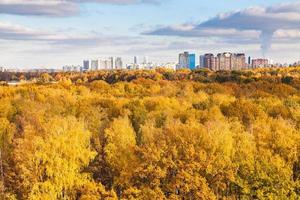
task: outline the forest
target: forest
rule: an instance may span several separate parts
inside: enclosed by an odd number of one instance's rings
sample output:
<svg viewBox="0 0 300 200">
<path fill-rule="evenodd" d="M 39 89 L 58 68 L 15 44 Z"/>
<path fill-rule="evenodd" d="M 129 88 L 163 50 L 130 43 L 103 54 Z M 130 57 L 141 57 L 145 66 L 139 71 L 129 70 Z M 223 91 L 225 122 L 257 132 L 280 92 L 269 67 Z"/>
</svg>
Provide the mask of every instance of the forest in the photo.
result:
<svg viewBox="0 0 300 200">
<path fill-rule="evenodd" d="M 204 69 L 192 71 L 187 70 L 175 71 L 161 69 L 146 71 L 104 71 L 80 73 L 0 73 L 0 199 L 9 200 L 135 200 L 169 199 L 174 200 L 194 200 L 281 199 L 300 199 L 300 67 L 261 69 L 228 72 L 224 71 L 212 72 Z M 7 81 L 19 81 L 24 84 L 9 87 Z"/>
</svg>

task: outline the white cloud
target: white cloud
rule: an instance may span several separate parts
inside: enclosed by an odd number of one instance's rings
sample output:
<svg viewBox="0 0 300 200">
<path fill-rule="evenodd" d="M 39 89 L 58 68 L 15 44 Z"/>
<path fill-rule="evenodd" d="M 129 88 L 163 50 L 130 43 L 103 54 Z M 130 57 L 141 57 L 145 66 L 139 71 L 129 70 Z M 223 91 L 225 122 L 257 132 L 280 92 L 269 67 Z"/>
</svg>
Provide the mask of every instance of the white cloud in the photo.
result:
<svg viewBox="0 0 300 200">
<path fill-rule="evenodd" d="M 278 29 L 275 33 L 274 31 L 274 36 L 272 37 L 277 38 L 289 38 L 293 39 L 294 38 L 298 38 L 299 40 L 300 36 L 300 29 Z"/>
<path fill-rule="evenodd" d="M 248 43 L 255 43 L 260 41 L 263 54 L 267 52 L 270 47 L 272 42 L 275 41 L 279 42 L 282 41 L 293 40 L 299 37 L 300 23 L 300 3 L 287 3 L 269 7 L 252 7 L 242 10 L 220 14 L 215 17 L 196 25 L 188 25 L 194 28 L 183 29 L 176 26 L 159 27 L 144 34 L 153 35 L 179 36 L 184 37 L 214 37 L 222 40 L 225 42 Z"/>
<path fill-rule="evenodd" d="M 79 4 L 88 3 L 116 4 L 120 5 L 139 4 L 159 4 L 162 0 L 0 0 L 0 13 L 4 14 L 21 15 L 35 15 L 54 16 L 58 17 L 67 16 L 78 14 L 80 10 L 79 8 Z"/>
<path fill-rule="evenodd" d="M 59 67 L 66 64 L 80 64 L 83 59 L 90 58 L 108 57 L 113 55 L 116 56 L 122 56 L 126 62 L 126 57 L 138 54 L 149 53 L 149 49 L 160 49 L 165 51 L 170 43 L 162 39 L 156 39 L 152 40 L 145 36 L 133 36 L 111 35 L 104 35 L 97 32 L 77 33 L 73 31 L 72 33 L 61 31 L 35 29 L 16 24 L 5 22 L 0 22 L 0 48 L 5 50 L 1 55 L 1 61 L 0 65 L 24 67 L 32 66 Z"/>
<path fill-rule="evenodd" d="M 18 15 L 37 15 L 58 16 L 66 16 L 73 15 L 79 12 L 79 6 L 71 2 L 66 1 L 52 0 L 0 0 L 0 13 Z"/>
</svg>

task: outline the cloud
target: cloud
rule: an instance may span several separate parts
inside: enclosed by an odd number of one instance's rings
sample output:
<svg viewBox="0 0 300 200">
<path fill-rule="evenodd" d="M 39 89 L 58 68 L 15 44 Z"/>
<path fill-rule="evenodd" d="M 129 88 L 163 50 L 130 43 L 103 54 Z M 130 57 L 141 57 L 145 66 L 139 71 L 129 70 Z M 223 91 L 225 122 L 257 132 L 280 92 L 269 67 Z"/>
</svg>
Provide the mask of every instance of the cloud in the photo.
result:
<svg viewBox="0 0 300 200">
<path fill-rule="evenodd" d="M 24 41 L 43 42 L 54 44 L 69 45 L 91 45 L 96 43 L 96 44 L 102 41 L 105 41 L 107 38 L 100 39 L 103 37 L 95 34 L 73 35 L 67 35 L 59 32 L 43 30 L 39 30 L 33 29 L 20 25 L 10 23 L 6 22 L 0 22 L 0 40 L 20 41 Z"/>
<path fill-rule="evenodd" d="M 79 6 L 74 3 L 68 1 L 50 0 L 0 0 L 0 13 L 4 14 L 23 15 L 36 15 L 57 16 L 66 16 L 73 15 L 79 12 Z"/>
<path fill-rule="evenodd" d="M 43 32 L 34 30 L 23 26 L 10 23 L 6 22 L 0 22 L 0 39 L 3 40 L 39 40 L 47 37 L 51 35 L 44 33 Z"/>
<path fill-rule="evenodd" d="M 143 34 L 152 35 L 162 35 L 188 37 L 215 37 L 223 39 L 225 41 L 230 41 L 243 42 L 247 41 L 250 43 L 256 42 L 259 40 L 261 44 L 261 49 L 263 54 L 267 53 L 267 52 L 271 46 L 273 39 L 279 40 L 280 39 L 285 39 L 299 37 L 300 21 L 300 3 L 286 3 L 268 7 L 253 7 L 242 10 L 221 14 L 199 24 L 189 25 L 187 24 L 174 26 L 160 27 Z M 290 33 L 284 33 L 284 30 L 288 30 Z M 294 32 L 296 28 L 297 32 Z"/>
<path fill-rule="evenodd" d="M 111 47 L 134 46 L 151 44 L 151 41 L 146 40 L 142 37 L 130 36 L 104 35 L 98 32 L 93 31 L 82 33 L 77 33 L 74 31 L 66 33 L 63 31 L 56 31 L 42 30 L 34 29 L 20 25 L 7 22 L 0 22 L 0 41 L 19 41 L 38 44 L 43 45 L 45 44 L 53 47 L 78 48 L 92 48 L 101 46 L 102 47 Z M 154 45 L 162 44 L 160 42 Z"/>
<path fill-rule="evenodd" d="M 206 36 L 215 37 L 223 37 L 221 36 L 230 37 L 245 37 L 254 38 L 258 36 L 259 36 L 259 31 L 253 30 L 240 30 L 233 28 L 199 28 L 195 25 L 191 24 L 183 24 L 181 25 L 177 25 L 162 27 L 155 28 L 154 30 L 144 32 L 141 34 L 148 35 L 174 36 L 189 37 L 208 37 Z"/>
<path fill-rule="evenodd" d="M 26 67 L 31 66 L 59 67 L 69 63 L 72 64 L 81 64 L 83 59 L 99 58 L 103 58 L 111 56 L 119 56 L 123 57 L 125 61 L 131 62 L 133 55 L 142 55 L 145 53 L 150 56 L 158 51 L 149 52 L 148 49 L 159 50 L 165 51 L 167 49 L 169 42 L 162 38 L 158 38 L 153 40 L 145 36 L 108 35 L 90 31 L 86 32 L 59 30 L 38 29 L 32 28 L 17 24 L 0 21 L 0 47 L 5 50 L 1 58 L 2 58 L 1 65 L 8 66 Z M 166 55 L 159 57 L 158 55 L 157 59 L 166 59 Z"/>
<path fill-rule="evenodd" d="M 0 0 L 0 14 L 24 15 L 43 16 L 57 16 L 55 17 L 71 16 L 79 13 L 80 9 L 80 4 L 89 3 L 113 4 L 121 5 L 140 4 L 159 4 L 162 0 Z"/>
<path fill-rule="evenodd" d="M 293 27 L 300 28 L 300 10 L 298 11 L 294 9 L 288 10 L 286 5 L 284 5 L 285 9 L 280 10 L 281 6 L 277 6 L 266 8 L 258 7 L 254 7 L 243 10 L 219 15 L 209 20 L 198 25 L 198 28 L 234 28 L 242 30 L 276 30 L 280 28 L 287 29 Z M 300 3 L 294 3 L 293 6 L 300 6 Z"/>
<path fill-rule="evenodd" d="M 99 3 L 116 4 L 124 5 L 133 4 L 139 4 L 143 3 L 150 4 L 158 4 L 162 1 L 158 0 L 66 0 L 70 2 L 83 3 Z"/>
</svg>

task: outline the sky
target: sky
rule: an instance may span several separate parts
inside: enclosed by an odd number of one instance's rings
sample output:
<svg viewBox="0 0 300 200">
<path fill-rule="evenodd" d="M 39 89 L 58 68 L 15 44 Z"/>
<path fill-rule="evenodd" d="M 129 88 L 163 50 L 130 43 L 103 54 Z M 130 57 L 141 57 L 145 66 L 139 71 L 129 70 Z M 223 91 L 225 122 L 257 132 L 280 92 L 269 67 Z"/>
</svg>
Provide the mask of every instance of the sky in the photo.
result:
<svg viewBox="0 0 300 200">
<path fill-rule="evenodd" d="M 177 62 L 179 52 L 190 51 L 198 55 L 210 52 L 214 53 L 225 52 L 243 52 L 252 57 L 266 57 L 280 63 L 300 61 L 300 1 L 262 0 L 175 0 L 0 0 L 0 66 L 12 68 L 60 68 L 65 65 L 81 65 L 84 59 L 106 58 L 111 56 L 120 57 L 127 63 L 133 62 L 133 56 L 137 56 L 141 59 L 146 55 L 152 62 Z"/>
</svg>

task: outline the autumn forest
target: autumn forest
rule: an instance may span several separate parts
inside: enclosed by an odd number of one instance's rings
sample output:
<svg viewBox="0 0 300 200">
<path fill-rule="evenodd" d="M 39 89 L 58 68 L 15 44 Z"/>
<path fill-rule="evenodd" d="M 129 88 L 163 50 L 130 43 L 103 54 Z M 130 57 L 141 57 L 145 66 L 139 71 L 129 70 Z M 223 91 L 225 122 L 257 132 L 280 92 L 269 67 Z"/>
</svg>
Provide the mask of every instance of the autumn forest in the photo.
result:
<svg viewBox="0 0 300 200">
<path fill-rule="evenodd" d="M 177 72 L 163 69 L 147 71 L 104 71 L 81 73 L 0 73 L 0 178 L 0 199 L 9 200 L 97 200 L 132 199 L 150 200 L 154 199 L 191 200 L 198 199 L 209 200 L 230 199 L 300 199 L 300 67 L 291 67 L 278 69 L 262 69 L 226 72 L 227 71 L 213 72 L 206 70 L 182 70 Z M 8 86 L 8 81 L 21 81 L 18 86 Z"/>
</svg>

